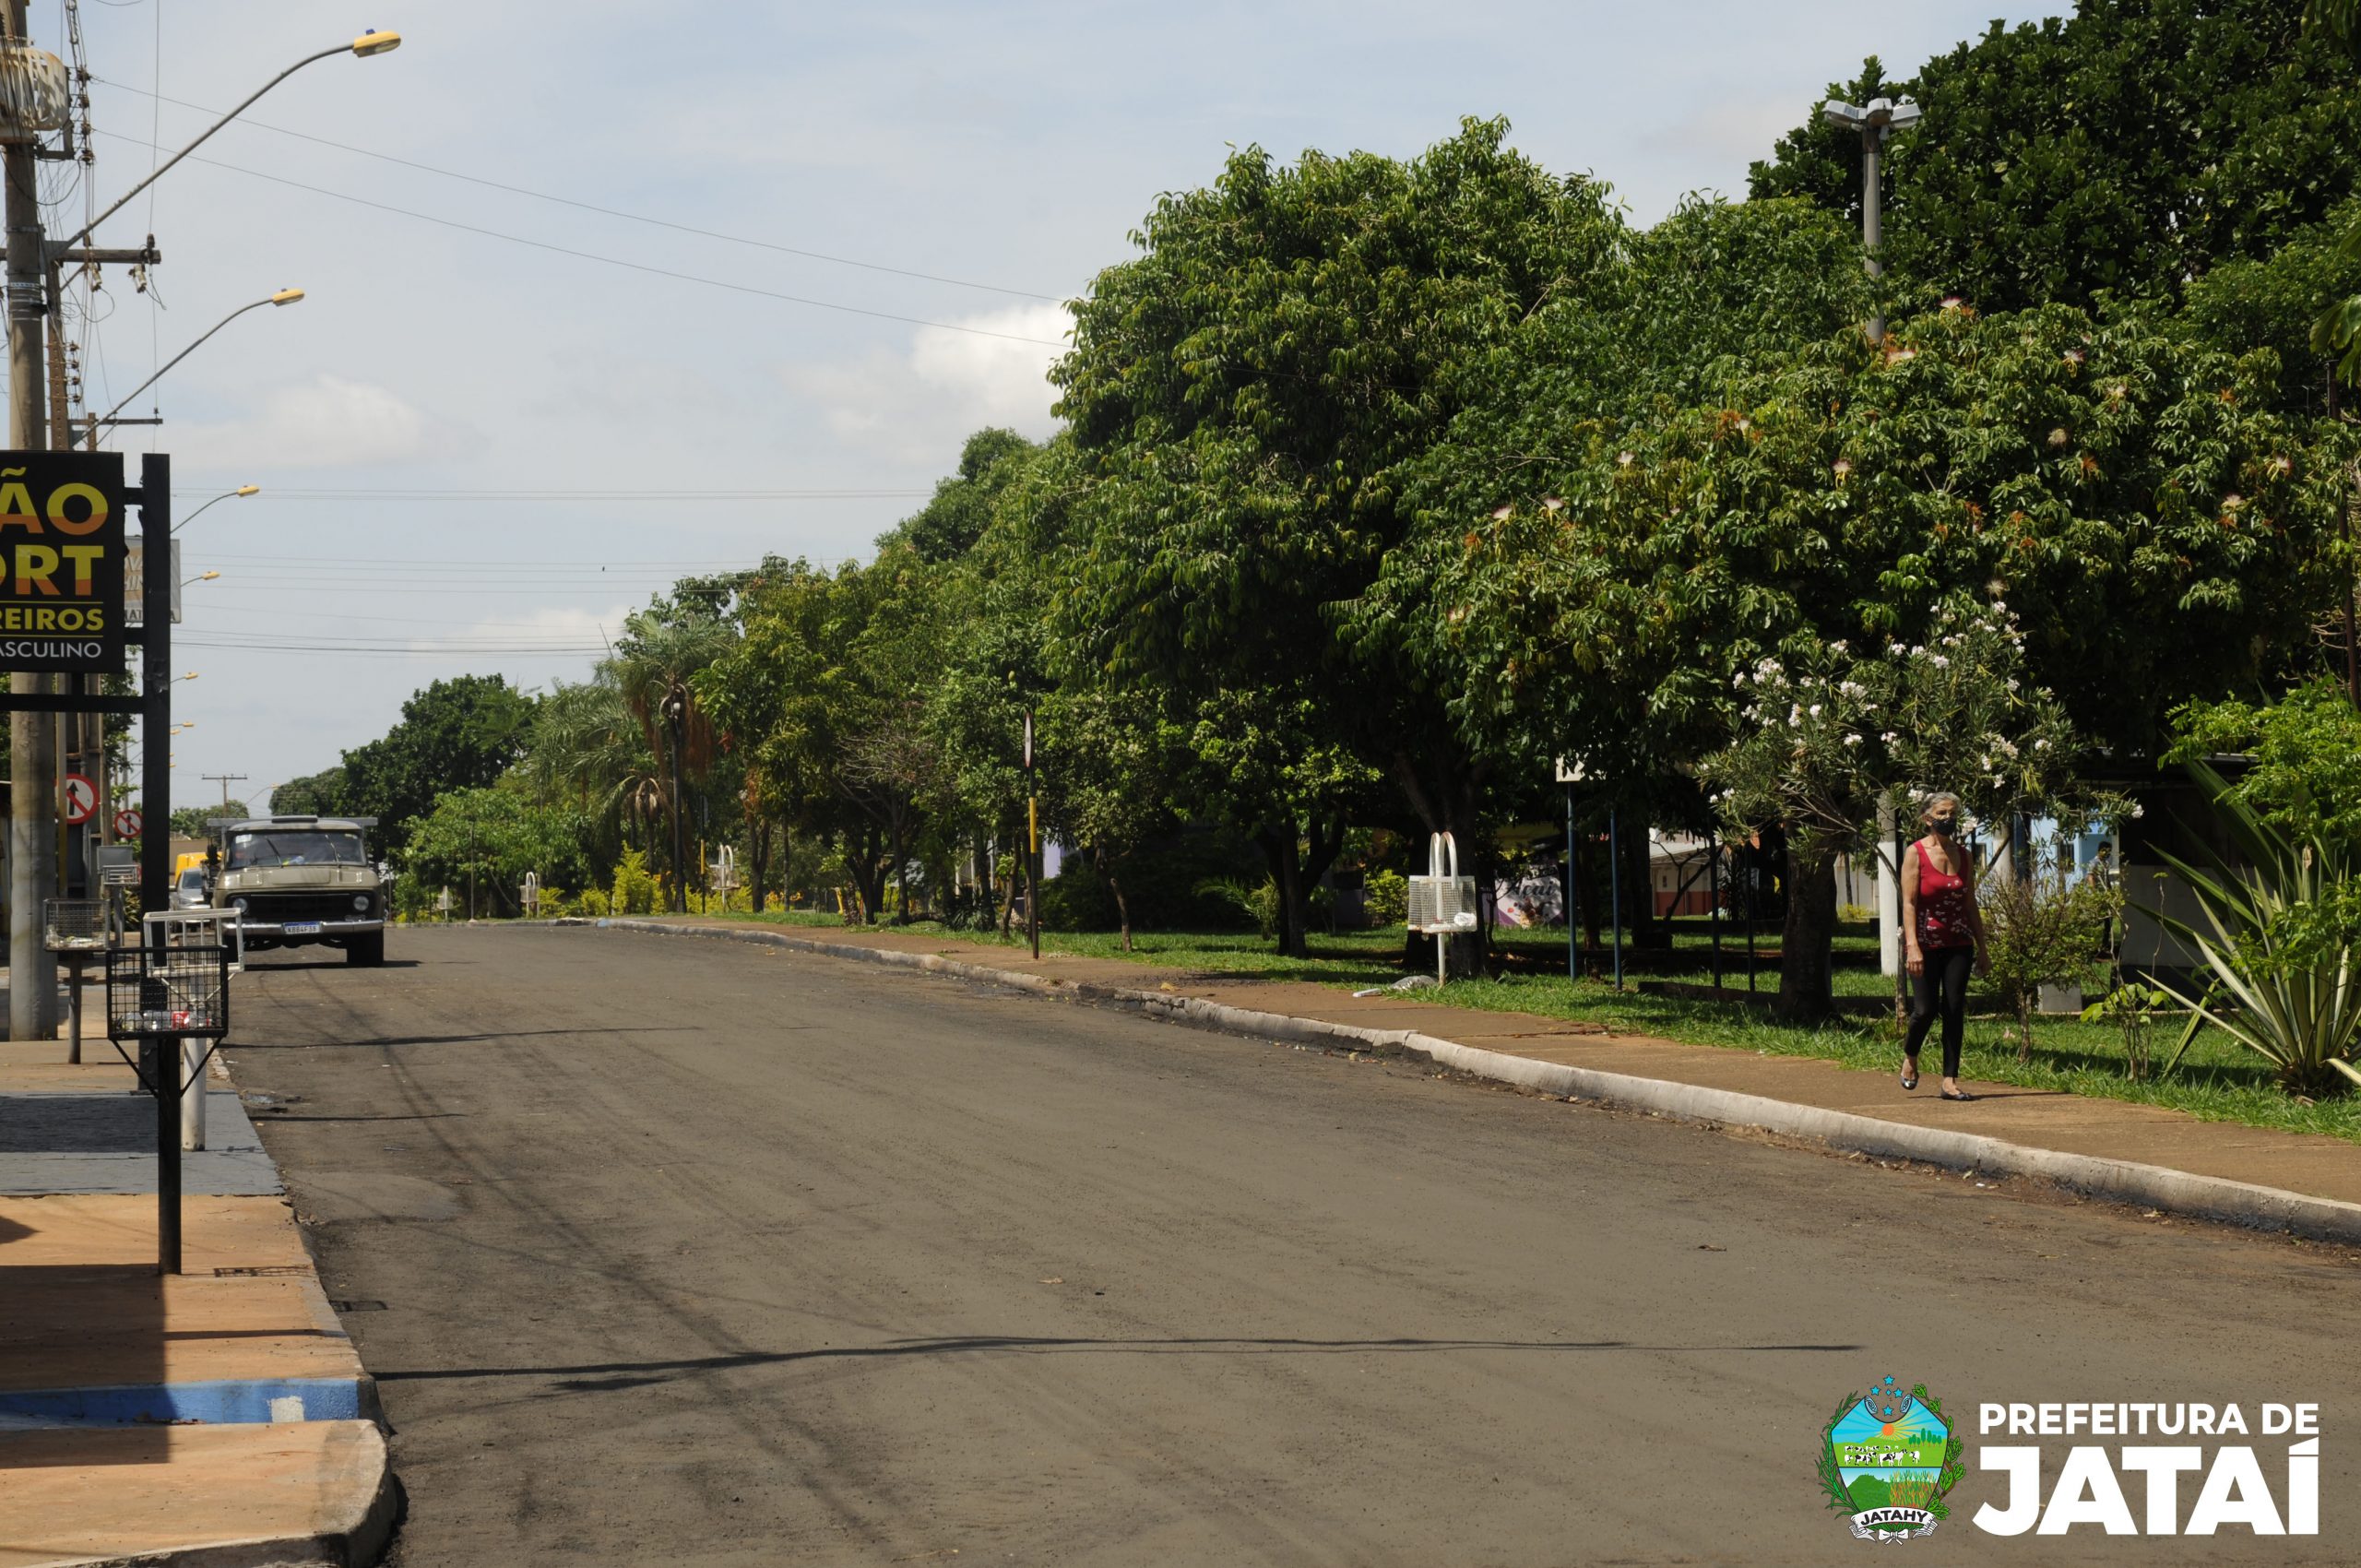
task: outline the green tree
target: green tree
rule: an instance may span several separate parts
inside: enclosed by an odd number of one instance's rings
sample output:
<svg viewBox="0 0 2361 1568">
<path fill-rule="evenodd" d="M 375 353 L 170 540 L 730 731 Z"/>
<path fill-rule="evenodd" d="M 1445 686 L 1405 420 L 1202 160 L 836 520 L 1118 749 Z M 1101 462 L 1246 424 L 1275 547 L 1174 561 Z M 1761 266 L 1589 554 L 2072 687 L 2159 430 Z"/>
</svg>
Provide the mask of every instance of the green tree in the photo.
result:
<svg viewBox="0 0 2361 1568">
<path fill-rule="evenodd" d="M 2265 256 L 2351 195 L 2361 146 L 2361 87 L 2334 44 L 2305 34 L 2297 8 L 2272 0 L 2083 0 L 2070 17 L 1991 29 L 1895 81 L 1871 58 L 1856 82 L 1833 85 L 1829 95 L 1861 102 L 1875 95 L 1916 99 L 1925 118 L 1888 144 L 1884 247 L 1898 291 L 1957 294 L 1987 313 L 2058 303 L 2094 307 L 2103 293 L 2177 300 L 2185 284 L 2226 258 Z M 1798 196 L 1857 217 L 1860 172 L 1858 135 L 1823 121 L 1813 114 L 1750 173 L 1754 196 Z"/>
<path fill-rule="evenodd" d="M 1486 764 L 1394 664 L 1382 627 L 1367 624 L 1358 641 L 1336 636 L 1337 608 L 1362 596 L 1413 525 L 1398 470 L 1442 437 L 1455 413 L 1481 392 L 1482 350 L 1616 258 L 1624 231 L 1600 185 L 1552 177 L 1506 148 L 1504 122 L 1474 122 L 1414 160 L 1311 152 L 1286 167 L 1255 148 L 1234 154 L 1213 187 L 1165 196 L 1142 225 L 1139 257 L 1104 271 L 1077 306 L 1074 350 L 1054 370 L 1085 488 L 1076 514 L 1072 587 L 1059 596 L 1055 623 L 1076 664 L 1169 687 L 1184 705 L 1212 704 L 1300 745 L 1240 749 L 1219 722 L 1197 727 L 1230 757 L 1254 753 L 1284 766 L 1229 771 L 1222 790 L 1231 820 L 1264 840 L 1283 897 L 1282 948 L 1303 951 L 1306 894 L 1339 842 L 1336 758 L 1388 769 L 1422 818 L 1472 837 Z"/>
<path fill-rule="evenodd" d="M 591 885 L 592 875 L 585 847 L 591 825 L 583 814 L 568 807 L 539 804 L 517 790 L 480 787 L 448 790 L 437 798 L 429 813 L 403 823 L 404 873 L 421 886 L 451 886 L 472 897 L 468 915 L 521 913 L 521 885 L 528 872 L 538 875 L 546 888 L 579 890 Z"/>
<path fill-rule="evenodd" d="M 432 811 L 436 798 L 452 790 L 486 787 L 495 782 L 523 755 L 535 707 L 535 698 L 510 686 L 501 675 L 438 679 L 404 703 L 401 719 L 384 737 L 343 754 L 343 797 L 348 812 L 379 818 L 378 846 L 398 858 L 405 846 L 409 822 Z"/>
<path fill-rule="evenodd" d="M 1923 643 L 1943 598 L 1965 585 L 2006 600 L 2024 631 L 2026 681 L 2053 690 L 2079 733 L 2126 751 L 2153 750 L 2176 703 L 2236 689 L 2308 640 L 2333 505 L 2298 430 L 2262 409 L 2266 364 L 2234 362 L 2138 309 L 2100 317 L 2052 307 L 1999 318 L 1954 308 L 1897 322 L 1881 351 L 1853 332 L 1734 377 L 1716 399 L 1623 427 L 1576 430 L 1560 449 L 1536 452 L 1519 497 L 1472 521 L 1453 561 L 1438 563 L 1446 645 L 1461 657 L 1466 708 L 1597 715 L 1644 739 L 1659 769 L 1695 762 L 1726 742 L 1736 675 L 1795 640 Z M 1811 955 L 1826 951 L 1825 932 L 1789 928 L 1799 991 L 1781 1003 L 1798 1016 L 1821 1005 Z M 1791 866 L 1790 893 L 1815 910 L 1825 901 L 1805 883 Z"/>
<path fill-rule="evenodd" d="M 2244 754 L 2251 761 L 2223 788 L 2225 796 L 2292 841 L 2327 846 L 2348 859 L 2361 863 L 2361 720 L 2341 683 L 2324 677 L 2297 687 L 2274 703 L 2256 704 L 2236 700 L 2191 703 L 2176 713 L 2177 736 L 2165 760 L 2185 764 L 2224 754 Z"/>
<path fill-rule="evenodd" d="M 246 817 L 249 814 L 246 802 L 232 801 L 226 803 L 178 808 L 170 814 L 169 826 L 172 837 L 188 838 L 209 838 L 215 836 L 209 823 L 216 819 Z"/>
<path fill-rule="evenodd" d="M 278 785 L 272 791 L 270 808 L 275 814 L 327 815 L 344 814 L 344 769 L 338 766 Z"/>
</svg>

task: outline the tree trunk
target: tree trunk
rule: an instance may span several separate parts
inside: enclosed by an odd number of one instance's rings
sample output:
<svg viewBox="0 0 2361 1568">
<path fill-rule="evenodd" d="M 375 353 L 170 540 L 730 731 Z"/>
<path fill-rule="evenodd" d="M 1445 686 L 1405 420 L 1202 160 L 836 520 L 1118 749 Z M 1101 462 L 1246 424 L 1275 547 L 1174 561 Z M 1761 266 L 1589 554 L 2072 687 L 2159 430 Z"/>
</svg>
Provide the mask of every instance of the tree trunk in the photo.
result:
<svg viewBox="0 0 2361 1568">
<path fill-rule="evenodd" d="M 1789 849 L 1786 914 L 1781 939 L 1780 988 L 1773 1010 L 1774 1017 L 1788 1023 L 1817 1024 L 1832 1014 L 1832 944 L 1835 923 L 1836 897 L 1833 851 L 1820 851 L 1807 860 L 1791 845 Z"/>
<path fill-rule="evenodd" d="M 751 867 L 750 907 L 752 912 L 757 914 L 764 912 L 771 826 L 768 819 L 753 814 L 749 822 L 749 845 Z"/>
<path fill-rule="evenodd" d="M 1308 957 L 1301 903 L 1301 849 L 1295 824 L 1290 823 L 1275 828 L 1266 828 L 1256 837 L 1265 855 L 1278 896 L 1277 951 L 1283 956 Z"/>
<path fill-rule="evenodd" d="M 1110 862 L 1107 869 L 1107 879 L 1118 906 L 1122 949 L 1127 954 L 1133 951 L 1132 929 L 1127 901 L 1117 874 Z"/>
<path fill-rule="evenodd" d="M 1025 881 L 1022 868 L 1015 864 L 1015 857 L 1012 856 L 1012 875 L 1004 891 L 1000 925 L 1000 933 L 1003 940 L 1009 940 L 1013 932 L 1014 911 L 1019 890 Z"/>
</svg>

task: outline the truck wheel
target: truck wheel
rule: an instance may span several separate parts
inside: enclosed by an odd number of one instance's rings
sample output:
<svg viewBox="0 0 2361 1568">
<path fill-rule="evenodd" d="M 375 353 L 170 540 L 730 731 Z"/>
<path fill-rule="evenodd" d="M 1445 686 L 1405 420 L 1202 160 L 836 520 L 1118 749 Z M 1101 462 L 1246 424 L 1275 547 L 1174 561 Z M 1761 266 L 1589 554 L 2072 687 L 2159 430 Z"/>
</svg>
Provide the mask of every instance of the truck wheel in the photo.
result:
<svg viewBox="0 0 2361 1568">
<path fill-rule="evenodd" d="M 383 931 L 375 932 L 346 938 L 346 955 L 349 966 L 377 967 L 385 962 L 385 936 Z"/>
</svg>

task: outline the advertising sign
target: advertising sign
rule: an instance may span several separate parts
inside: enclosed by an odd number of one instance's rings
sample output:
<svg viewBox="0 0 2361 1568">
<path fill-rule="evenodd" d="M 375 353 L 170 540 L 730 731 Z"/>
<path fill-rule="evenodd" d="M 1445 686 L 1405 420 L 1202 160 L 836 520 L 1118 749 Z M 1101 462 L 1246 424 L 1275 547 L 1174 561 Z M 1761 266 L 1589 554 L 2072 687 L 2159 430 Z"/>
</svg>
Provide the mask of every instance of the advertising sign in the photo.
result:
<svg viewBox="0 0 2361 1568">
<path fill-rule="evenodd" d="M 120 453 L 0 451 L 0 671 L 111 673 L 122 669 L 124 572 L 126 538 L 124 469 Z"/>
</svg>

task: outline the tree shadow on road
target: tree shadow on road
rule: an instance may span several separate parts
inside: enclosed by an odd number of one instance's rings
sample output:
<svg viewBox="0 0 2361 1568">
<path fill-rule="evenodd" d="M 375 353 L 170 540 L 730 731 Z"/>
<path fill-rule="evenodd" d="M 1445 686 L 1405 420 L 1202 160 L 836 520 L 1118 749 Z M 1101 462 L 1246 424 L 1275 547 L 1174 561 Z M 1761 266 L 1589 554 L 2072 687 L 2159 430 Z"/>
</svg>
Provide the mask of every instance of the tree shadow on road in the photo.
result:
<svg viewBox="0 0 2361 1568">
<path fill-rule="evenodd" d="M 1125 1339 L 1001 1336 L 953 1336 L 885 1341 L 872 1346 L 825 1347 L 794 1351 L 742 1352 L 699 1358 L 533 1367 L 469 1367 L 377 1372 L 379 1383 L 519 1377 L 555 1377 L 559 1388 L 572 1392 L 616 1390 L 664 1382 L 680 1375 L 815 1360 L 886 1359 L 979 1353 L 1021 1354 L 1273 1355 L 1421 1354 L 1476 1351 L 1563 1352 L 1706 1352 L 1854 1354 L 1867 1348 L 1858 1344 L 1763 1344 L 1666 1345 L 1615 1341 L 1388 1338 L 1213 1337 Z"/>
</svg>

